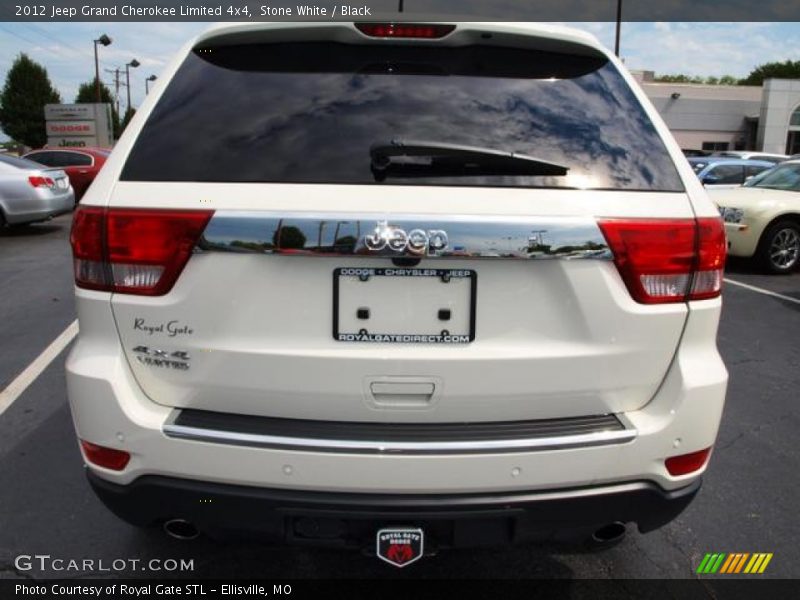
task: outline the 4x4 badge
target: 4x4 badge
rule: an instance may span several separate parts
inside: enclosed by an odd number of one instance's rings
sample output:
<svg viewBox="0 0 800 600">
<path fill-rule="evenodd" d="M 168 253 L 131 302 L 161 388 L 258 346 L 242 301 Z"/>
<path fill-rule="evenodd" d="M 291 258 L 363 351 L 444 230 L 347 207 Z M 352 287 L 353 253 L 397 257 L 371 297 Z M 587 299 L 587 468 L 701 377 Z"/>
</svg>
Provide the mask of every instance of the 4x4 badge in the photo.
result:
<svg viewBox="0 0 800 600">
<path fill-rule="evenodd" d="M 376 540 L 377 544 L 376 549 L 377 556 L 382 560 L 397 567 L 404 567 L 418 560 L 423 556 L 424 544 L 424 534 L 422 529 L 416 528 L 393 528 L 389 529 L 382 529 L 377 532 Z"/>
</svg>

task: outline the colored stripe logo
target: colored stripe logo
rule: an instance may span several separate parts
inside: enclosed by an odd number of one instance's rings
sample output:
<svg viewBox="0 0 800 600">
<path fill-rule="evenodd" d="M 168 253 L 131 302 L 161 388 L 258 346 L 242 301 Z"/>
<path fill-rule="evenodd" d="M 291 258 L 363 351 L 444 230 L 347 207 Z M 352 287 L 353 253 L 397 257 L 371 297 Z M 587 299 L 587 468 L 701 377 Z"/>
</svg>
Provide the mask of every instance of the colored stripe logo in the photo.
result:
<svg viewBox="0 0 800 600">
<path fill-rule="evenodd" d="M 699 574 L 737 574 L 741 573 L 748 574 L 760 574 L 765 572 L 767 566 L 773 557 L 773 553 L 707 553 L 706 554 L 695 572 Z"/>
</svg>

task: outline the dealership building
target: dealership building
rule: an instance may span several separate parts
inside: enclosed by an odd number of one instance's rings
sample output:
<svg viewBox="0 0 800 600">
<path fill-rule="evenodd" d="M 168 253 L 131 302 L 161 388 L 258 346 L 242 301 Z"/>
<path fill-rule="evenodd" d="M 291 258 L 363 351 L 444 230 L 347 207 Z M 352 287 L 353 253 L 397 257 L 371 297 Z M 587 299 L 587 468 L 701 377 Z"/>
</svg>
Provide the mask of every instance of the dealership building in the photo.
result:
<svg viewBox="0 0 800 600">
<path fill-rule="evenodd" d="M 755 150 L 778 154 L 800 154 L 800 80 L 767 79 L 762 86 L 741 86 L 661 83 L 655 82 L 653 71 L 634 71 L 634 75 L 669 127 L 682 149 L 717 150 Z"/>
</svg>

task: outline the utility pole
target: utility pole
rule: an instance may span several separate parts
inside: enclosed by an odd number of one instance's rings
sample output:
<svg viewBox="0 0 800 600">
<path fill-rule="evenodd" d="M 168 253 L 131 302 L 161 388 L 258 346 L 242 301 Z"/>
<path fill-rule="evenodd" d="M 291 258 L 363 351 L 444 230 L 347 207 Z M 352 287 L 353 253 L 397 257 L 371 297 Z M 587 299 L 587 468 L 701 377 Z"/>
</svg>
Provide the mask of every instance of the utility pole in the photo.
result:
<svg viewBox="0 0 800 600">
<path fill-rule="evenodd" d="M 118 67 L 114 69 L 105 69 L 105 71 L 114 75 L 114 83 L 115 91 L 114 98 L 116 111 L 119 116 L 120 104 L 120 99 L 119 95 L 120 85 L 125 86 L 126 84 L 120 81 L 121 69 Z"/>
</svg>

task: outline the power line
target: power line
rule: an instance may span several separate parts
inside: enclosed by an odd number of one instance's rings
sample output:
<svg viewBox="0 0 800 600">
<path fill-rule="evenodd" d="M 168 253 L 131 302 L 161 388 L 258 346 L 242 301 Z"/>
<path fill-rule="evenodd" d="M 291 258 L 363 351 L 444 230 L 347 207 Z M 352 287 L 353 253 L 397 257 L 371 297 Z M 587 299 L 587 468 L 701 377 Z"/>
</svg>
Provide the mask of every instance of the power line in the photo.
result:
<svg viewBox="0 0 800 600">
<path fill-rule="evenodd" d="M 36 46 L 41 46 L 38 42 L 28 39 L 20 35 L 16 32 L 12 30 L 7 29 L 6 27 L 0 26 L 0 29 L 24 41 L 29 44 Z"/>
<path fill-rule="evenodd" d="M 54 35 L 43 32 L 42 30 L 29 23 L 20 23 L 20 25 L 28 28 L 32 32 L 52 42 L 53 41 L 57 42 L 58 44 L 86 57 L 92 58 L 91 54 L 92 53 L 85 49 L 79 49 Z"/>
</svg>

